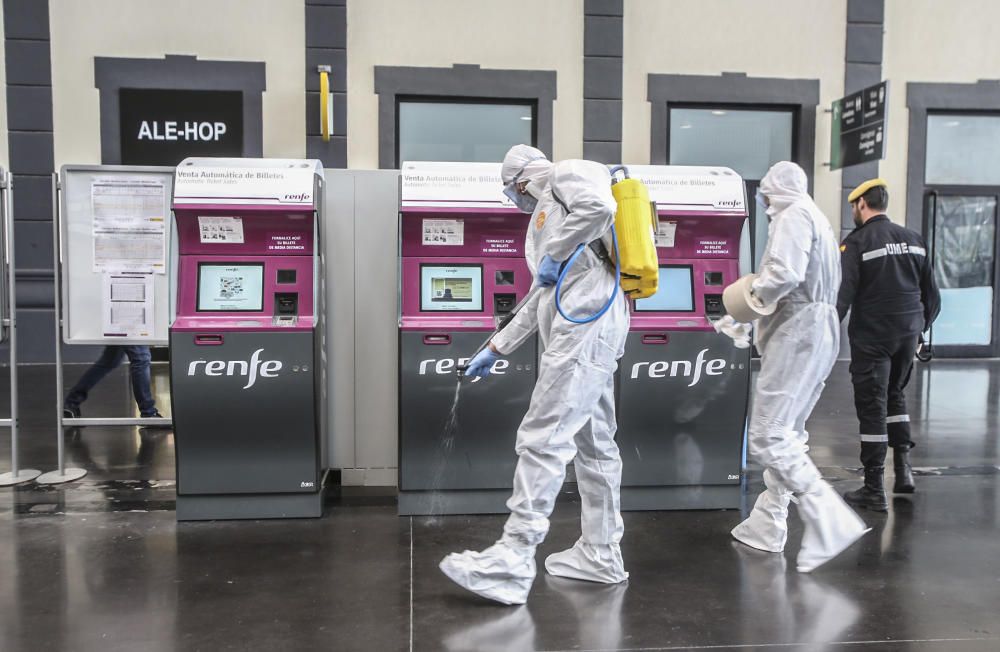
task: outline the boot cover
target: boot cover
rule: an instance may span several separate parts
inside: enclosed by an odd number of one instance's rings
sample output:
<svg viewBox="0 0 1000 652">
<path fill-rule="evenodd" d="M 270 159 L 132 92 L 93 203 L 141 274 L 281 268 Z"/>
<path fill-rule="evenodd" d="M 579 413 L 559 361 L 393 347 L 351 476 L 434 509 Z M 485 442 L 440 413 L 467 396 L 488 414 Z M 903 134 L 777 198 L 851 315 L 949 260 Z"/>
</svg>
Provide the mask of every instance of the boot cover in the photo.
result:
<svg viewBox="0 0 1000 652">
<path fill-rule="evenodd" d="M 760 494 L 749 516 L 731 531 L 732 536 L 738 541 L 753 548 L 767 552 L 778 553 L 783 552 L 787 538 L 787 527 L 788 505 L 792 494 L 769 488 Z"/>
<path fill-rule="evenodd" d="M 549 574 L 565 578 L 609 584 L 615 584 L 626 581 L 630 575 L 625 571 L 619 544 L 589 544 L 580 539 L 570 549 L 550 555 L 545 559 L 545 568 Z"/>
<path fill-rule="evenodd" d="M 893 454 L 894 469 L 895 477 L 894 484 L 893 493 L 909 494 L 915 492 L 915 483 L 911 464 L 909 460 L 909 447 L 903 446 L 894 448 Z"/>
<path fill-rule="evenodd" d="M 451 553 L 440 562 L 439 567 L 446 576 L 460 586 L 487 599 L 507 605 L 525 604 L 536 574 L 535 546 L 514 546 L 502 540 L 482 552 L 466 551 L 459 553 Z"/>
<path fill-rule="evenodd" d="M 799 514 L 805 526 L 801 547 L 797 559 L 797 571 L 804 573 L 811 572 L 842 552 L 870 530 L 851 508 L 846 504 L 827 482 L 819 481 L 810 491 L 796 495 Z"/>
</svg>

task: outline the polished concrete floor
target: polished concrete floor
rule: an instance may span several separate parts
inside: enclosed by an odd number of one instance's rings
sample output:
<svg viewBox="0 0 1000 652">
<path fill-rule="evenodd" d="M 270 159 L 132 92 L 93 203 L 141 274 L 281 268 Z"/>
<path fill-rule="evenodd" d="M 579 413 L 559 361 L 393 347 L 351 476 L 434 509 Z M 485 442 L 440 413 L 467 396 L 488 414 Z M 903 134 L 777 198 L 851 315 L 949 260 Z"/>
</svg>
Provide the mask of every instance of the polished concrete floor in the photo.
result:
<svg viewBox="0 0 1000 652">
<path fill-rule="evenodd" d="M 489 546 L 502 526 L 502 517 L 398 518 L 390 498 L 376 496 L 335 498 L 322 520 L 200 523 L 175 523 L 173 443 L 170 432 L 90 428 L 66 433 L 67 462 L 91 471 L 82 481 L 58 487 L 24 486 L 0 490 L 0 651 L 43 650 L 556 650 L 793 649 L 818 650 L 1000 650 L 1000 438 L 997 434 L 1000 362 L 937 362 L 918 368 L 911 390 L 919 490 L 914 496 L 894 498 L 889 514 L 862 513 L 874 530 L 846 554 L 809 576 L 793 572 L 801 530 L 794 518 L 786 555 L 761 554 L 732 543 L 727 531 L 741 519 L 739 511 L 627 513 L 623 550 L 632 579 L 623 586 L 599 586 L 539 575 L 526 607 L 499 607 L 459 591 L 435 567 L 448 551 Z M 846 367 L 838 365 L 810 424 L 813 457 L 839 490 L 858 484 L 856 431 Z M 55 466 L 54 389 L 50 367 L 25 367 L 22 373 L 22 464 L 50 471 Z M 87 416 L 121 416 L 130 409 L 124 372 L 107 380 L 85 406 Z M 540 557 L 570 545 L 577 535 L 578 505 L 569 491 L 558 508 Z M 10 465 L 6 436 L 0 447 L 0 471 Z M 156 387 L 166 388 L 164 369 L 159 368 Z"/>
</svg>

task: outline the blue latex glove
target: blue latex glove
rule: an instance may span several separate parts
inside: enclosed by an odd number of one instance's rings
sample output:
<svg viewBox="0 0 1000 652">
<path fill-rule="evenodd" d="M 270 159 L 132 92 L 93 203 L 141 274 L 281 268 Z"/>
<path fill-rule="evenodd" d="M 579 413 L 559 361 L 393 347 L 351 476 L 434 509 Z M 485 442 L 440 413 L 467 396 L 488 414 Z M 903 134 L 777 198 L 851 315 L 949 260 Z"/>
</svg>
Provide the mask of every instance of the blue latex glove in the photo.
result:
<svg viewBox="0 0 1000 652">
<path fill-rule="evenodd" d="M 555 260 L 546 254 L 541 261 L 537 270 L 535 279 L 538 286 L 543 287 L 549 287 L 555 285 L 559 276 L 562 263 Z"/>
<path fill-rule="evenodd" d="M 487 346 L 475 356 L 469 363 L 464 376 L 472 376 L 481 378 L 485 378 L 489 376 L 495 362 L 501 357 L 499 353 L 495 353 Z"/>
</svg>

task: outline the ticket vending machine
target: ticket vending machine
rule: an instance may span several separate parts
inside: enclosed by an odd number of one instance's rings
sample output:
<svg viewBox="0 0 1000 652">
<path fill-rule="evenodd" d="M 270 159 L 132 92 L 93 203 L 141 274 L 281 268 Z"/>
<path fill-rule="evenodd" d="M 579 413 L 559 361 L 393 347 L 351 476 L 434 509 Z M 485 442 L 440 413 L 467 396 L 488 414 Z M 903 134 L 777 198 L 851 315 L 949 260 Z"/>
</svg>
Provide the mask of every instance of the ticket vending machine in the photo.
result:
<svg viewBox="0 0 1000 652">
<path fill-rule="evenodd" d="M 503 513 L 510 490 L 516 458 L 514 447 L 517 428 L 527 409 L 536 376 L 537 343 L 534 337 L 510 355 L 497 362 L 487 383 L 465 379 L 456 405 L 457 366 L 463 364 L 529 290 L 532 279 L 524 259 L 524 241 L 529 216 L 517 210 L 503 194 L 499 163 L 429 163 L 411 162 L 402 164 L 400 224 L 399 412 L 399 514 Z M 449 428 L 450 413 L 454 404 L 456 420 Z"/>
<path fill-rule="evenodd" d="M 658 213 L 657 253 L 660 265 L 659 291 L 651 297 L 632 302 L 631 326 L 619 371 L 618 442 L 623 460 L 622 507 L 629 510 L 739 508 L 745 453 L 744 447 L 750 383 L 750 351 L 737 349 L 730 338 L 715 333 L 711 321 L 723 317 L 722 290 L 739 277 L 741 241 L 747 211 L 744 184 L 739 175 L 727 168 L 664 166 L 629 166 L 630 175 L 645 182 Z"/>
<path fill-rule="evenodd" d="M 314 517 L 322 515 L 325 453 L 326 399 L 323 269 L 321 234 L 324 177 L 321 162 L 312 160 L 187 158 L 175 169 L 172 233 L 174 244 L 170 270 L 171 320 L 169 329 L 172 404 L 176 447 L 178 520 L 250 518 Z"/>
</svg>

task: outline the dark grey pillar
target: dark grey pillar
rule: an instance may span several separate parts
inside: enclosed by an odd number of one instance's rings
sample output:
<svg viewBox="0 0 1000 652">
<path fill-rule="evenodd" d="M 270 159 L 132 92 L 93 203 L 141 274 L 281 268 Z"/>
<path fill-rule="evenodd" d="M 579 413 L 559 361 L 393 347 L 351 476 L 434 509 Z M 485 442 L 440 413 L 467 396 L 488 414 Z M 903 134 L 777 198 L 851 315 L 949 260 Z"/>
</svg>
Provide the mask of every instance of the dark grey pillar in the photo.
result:
<svg viewBox="0 0 1000 652">
<path fill-rule="evenodd" d="M 879 83 L 882 79 L 884 0 L 848 0 L 847 15 L 845 77 L 844 96 Z M 875 161 L 844 168 L 842 172 L 842 185 L 843 195 L 841 218 L 841 228 L 842 236 L 846 236 L 853 228 L 850 206 L 846 200 L 848 193 L 864 181 L 879 175 L 879 163 Z"/>
<path fill-rule="evenodd" d="M 52 90 L 50 55 L 49 3 L 30 0 L 3 0 L 7 86 L 9 163 L 16 189 L 14 211 L 16 220 L 14 237 L 17 267 L 17 310 L 19 325 L 20 361 L 51 361 L 54 356 L 52 210 L 51 178 L 54 168 Z"/>
<path fill-rule="evenodd" d="M 623 0 L 585 0 L 584 11 L 584 96 L 583 155 L 585 159 L 611 164 L 622 162 L 623 58 Z"/>
<path fill-rule="evenodd" d="M 882 79 L 884 10 L 884 0 L 848 0 L 847 13 L 844 96 L 879 83 Z M 840 235 L 842 241 L 854 228 L 851 209 L 847 199 L 850 192 L 865 180 L 877 177 L 880 173 L 878 160 L 867 163 L 846 167 L 842 171 L 842 197 Z M 849 359 L 850 353 L 845 319 L 842 329 L 840 359 Z"/>
<path fill-rule="evenodd" d="M 347 168 L 347 66 L 346 35 L 347 23 L 346 0 L 305 0 L 306 42 L 306 113 L 307 157 L 322 160 L 325 167 L 334 168 Z M 317 69 L 319 65 L 330 66 L 330 90 L 333 96 L 333 121 L 330 141 L 326 142 L 322 139 L 320 121 L 319 73 Z"/>
</svg>

